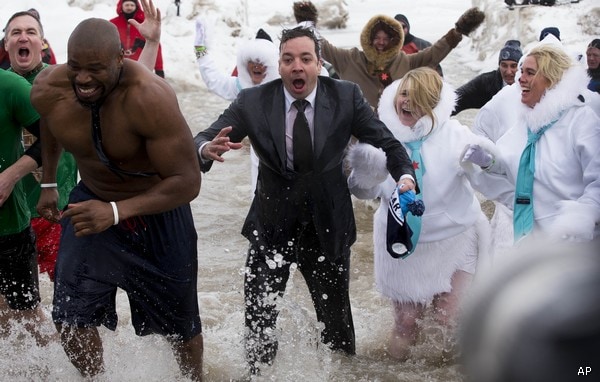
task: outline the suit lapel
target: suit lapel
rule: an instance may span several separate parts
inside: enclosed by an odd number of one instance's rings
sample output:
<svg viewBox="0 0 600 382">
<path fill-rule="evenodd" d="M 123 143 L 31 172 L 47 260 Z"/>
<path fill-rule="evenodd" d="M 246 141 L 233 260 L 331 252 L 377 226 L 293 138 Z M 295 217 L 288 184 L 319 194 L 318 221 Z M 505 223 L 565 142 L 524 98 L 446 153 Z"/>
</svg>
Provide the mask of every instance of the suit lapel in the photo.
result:
<svg viewBox="0 0 600 382">
<path fill-rule="evenodd" d="M 284 172 L 286 169 L 286 159 L 287 155 L 286 152 L 285 129 L 285 97 L 283 91 L 283 85 L 281 84 L 275 87 L 271 95 L 271 101 L 264 103 L 268 106 L 265 109 L 265 120 L 268 121 L 270 130 L 273 137 L 273 141 L 275 145 L 276 154 L 280 162 L 280 167 Z"/>
<path fill-rule="evenodd" d="M 319 81 L 315 101 L 316 105 L 314 119 L 314 152 L 315 158 L 319 158 L 322 152 L 329 134 L 329 128 L 331 125 L 333 118 L 333 110 L 334 110 L 331 97 L 328 97 L 325 89 Z"/>
</svg>

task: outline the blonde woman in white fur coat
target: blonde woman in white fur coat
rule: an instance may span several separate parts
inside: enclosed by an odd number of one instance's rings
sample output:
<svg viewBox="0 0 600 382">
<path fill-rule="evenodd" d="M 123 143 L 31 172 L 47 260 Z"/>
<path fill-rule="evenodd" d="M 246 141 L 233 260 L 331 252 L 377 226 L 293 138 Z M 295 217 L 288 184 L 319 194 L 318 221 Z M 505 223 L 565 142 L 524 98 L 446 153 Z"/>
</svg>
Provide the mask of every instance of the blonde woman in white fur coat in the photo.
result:
<svg viewBox="0 0 600 382">
<path fill-rule="evenodd" d="M 374 216 L 374 247 L 376 288 L 393 301 L 395 318 L 388 344 L 388 353 L 398 359 L 406 359 L 418 337 L 419 323 L 429 305 L 433 304 L 434 317 L 439 323 L 453 328 L 458 313 L 461 296 L 468 287 L 489 246 L 489 223 L 459 163 L 466 144 L 476 141 L 483 146 L 493 146 L 483 138 L 472 133 L 469 128 L 450 118 L 456 99 L 454 91 L 433 69 L 423 67 L 409 71 L 403 78 L 392 83 L 383 91 L 378 110 L 379 117 L 402 143 L 424 139 L 421 151 L 425 171 L 420 188 L 425 208 L 419 240 L 413 253 L 404 259 L 393 258 L 386 250 L 386 235 L 388 203 L 396 184 L 386 169 L 384 153 L 370 145 L 359 143 L 349 149 L 348 160 L 351 170 L 348 182 L 352 193 L 360 199 L 380 198 L 380 205 Z M 405 144 L 407 152 L 412 152 Z"/>
<path fill-rule="evenodd" d="M 562 48 L 551 44 L 545 44 L 532 49 L 524 58 L 518 83 L 521 101 L 514 112 L 522 117 L 496 142 L 497 153 L 486 153 L 487 149 L 474 146 L 465 154 L 464 168 L 474 174 L 473 181 L 479 184 L 478 189 L 487 197 L 501 202 L 511 209 L 520 207 L 515 204 L 515 192 L 518 182 L 521 157 L 528 142 L 528 130 L 535 134 L 548 126 L 535 145 L 533 191 L 528 204 L 533 205 L 533 221 L 527 230 L 519 229 L 520 225 L 513 225 L 516 231 L 515 240 L 551 240 L 590 241 L 600 236 L 600 119 L 587 102 L 585 94 L 589 80 L 584 67 L 576 64 Z M 487 171 L 481 171 L 480 166 L 487 167 Z M 479 166 L 468 166 L 473 162 Z"/>
</svg>

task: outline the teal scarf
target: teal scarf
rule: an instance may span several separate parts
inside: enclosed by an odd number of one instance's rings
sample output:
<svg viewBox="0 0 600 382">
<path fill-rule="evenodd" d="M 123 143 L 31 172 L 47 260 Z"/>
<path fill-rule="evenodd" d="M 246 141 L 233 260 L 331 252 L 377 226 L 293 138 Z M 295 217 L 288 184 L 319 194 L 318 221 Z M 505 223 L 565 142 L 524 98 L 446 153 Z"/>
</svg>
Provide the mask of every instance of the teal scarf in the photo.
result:
<svg viewBox="0 0 600 382">
<path fill-rule="evenodd" d="M 515 242 L 527 235 L 533 230 L 534 221 L 533 200 L 533 188 L 535 168 L 536 143 L 544 133 L 548 129 L 561 117 L 544 126 L 536 133 L 531 132 L 528 128 L 528 138 L 527 143 L 521 155 L 517 177 L 515 195 L 513 214 L 514 238 Z"/>
<path fill-rule="evenodd" d="M 416 198 L 422 200 L 423 188 L 423 183 L 422 179 L 425 172 L 425 168 L 422 159 L 420 151 L 422 144 L 425 139 L 425 136 L 419 140 L 409 142 L 405 142 L 405 144 L 411 151 L 411 158 L 413 165 L 417 183 L 419 185 L 420 193 L 416 195 Z M 411 213 L 406 216 L 408 224 L 412 231 L 411 241 L 413 245 L 413 254 L 416 249 L 420 234 L 421 228 L 421 216 L 415 216 Z"/>
</svg>

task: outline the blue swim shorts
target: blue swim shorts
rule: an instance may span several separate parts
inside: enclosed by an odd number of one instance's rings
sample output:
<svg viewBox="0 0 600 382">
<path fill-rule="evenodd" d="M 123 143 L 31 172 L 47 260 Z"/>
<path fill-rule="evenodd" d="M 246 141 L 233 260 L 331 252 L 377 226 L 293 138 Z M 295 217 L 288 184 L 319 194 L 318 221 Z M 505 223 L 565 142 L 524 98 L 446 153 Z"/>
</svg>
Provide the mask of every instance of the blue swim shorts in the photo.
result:
<svg viewBox="0 0 600 382">
<path fill-rule="evenodd" d="M 160 334 L 184 341 L 190 340 L 202 331 L 197 298 L 197 236 L 189 203 L 172 210 L 154 215 L 137 216 L 123 221 L 98 234 L 76 237 L 70 219 L 65 218 L 61 221 L 62 233 L 56 268 L 53 315 L 54 323 L 90 327 L 103 325 L 112 330 L 116 328 L 118 319 L 115 304 L 117 288 L 124 290 L 128 295 L 132 321 L 137 335 Z M 81 181 L 71 192 L 69 203 L 98 199 Z"/>
</svg>

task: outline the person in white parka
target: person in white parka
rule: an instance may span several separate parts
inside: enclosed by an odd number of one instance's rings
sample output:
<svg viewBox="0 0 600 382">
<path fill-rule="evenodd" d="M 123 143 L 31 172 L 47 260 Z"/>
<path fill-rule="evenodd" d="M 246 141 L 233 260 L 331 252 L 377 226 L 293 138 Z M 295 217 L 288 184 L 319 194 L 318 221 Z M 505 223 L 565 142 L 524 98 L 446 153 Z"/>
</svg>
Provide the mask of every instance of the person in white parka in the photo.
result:
<svg viewBox="0 0 600 382">
<path fill-rule="evenodd" d="M 474 273 L 482 264 L 488 253 L 490 238 L 490 225 L 460 164 L 460 160 L 466 143 L 475 141 L 493 151 L 493 144 L 450 117 L 456 101 L 454 90 L 433 69 L 422 67 L 410 71 L 401 79 L 390 84 L 382 93 L 378 110 L 379 117 L 412 155 L 409 142 L 422 140 L 421 152 L 422 162 L 417 165 L 425 170 L 419 185 L 425 208 L 421 221 L 420 235 L 411 255 L 402 259 L 393 258 L 387 251 L 386 238 L 388 203 L 396 185 L 386 169 L 384 153 L 370 145 L 358 143 L 349 148 L 347 159 L 351 170 L 348 181 L 351 192 L 359 199 L 380 199 L 380 205 L 374 216 L 374 247 L 376 288 L 393 301 L 395 320 L 388 343 L 388 353 L 399 360 L 409 358 L 411 346 L 415 344 L 419 333 L 419 320 L 423 318 L 428 306 L 433 303 L 434 318 L 441 324 L 453 328 L 458 314 L 461 297 L 470 284 Z"/>
<path fill-rule="evenodd" d="M 209 91 L 221 97 L 226 100 L 233 101 L 242 89 L 260 85 L 279 78 L 278 66 L 279 54 L 278 47 L 270 40 L 268 35 L 261 28 L 256 38 L 245 42 L 239 46 L 237 56 L 237 76 L 226 74 L 221 71 L 208 53 L 205 41 L 206 37 L 205 22 L 199 17 L 196 21 L 196 32 L 194 46 L 196 54 L 196 59 L 200 73 Z M 258 172 L 258 158 L 251 147 L 251 178 L 252 184 L 251 193 L 254 194 Z"/>
<path fill-rule="evenodd" d="M 538 46 L 525 55 L 518 86 L 521 91 L 519 110 L 514 111 L 523 117 L 496 141 L 497 150 L 501 155 L 488 153 L 486 149 L 471 144 L 465 154 L 465 170 L 474 172 L 473 180 L 479 184 L 478 190 L 490 199 L 498 200 L 513 210 L 513 226 L 515 243 L 523 239 L 590 241 L 600 236 L 600 127 L 600 119 L 590 106 L 583 95 L 589 81 L 585 68 L 575 63 L 562 48 L 549 44 Z M 471 162 L 479 166 L 468 166 Z"/>
</svg>

